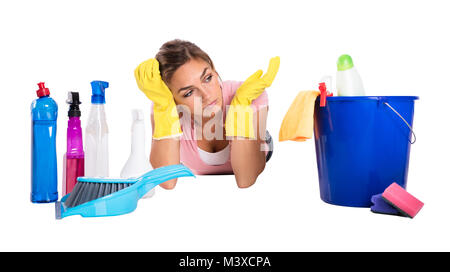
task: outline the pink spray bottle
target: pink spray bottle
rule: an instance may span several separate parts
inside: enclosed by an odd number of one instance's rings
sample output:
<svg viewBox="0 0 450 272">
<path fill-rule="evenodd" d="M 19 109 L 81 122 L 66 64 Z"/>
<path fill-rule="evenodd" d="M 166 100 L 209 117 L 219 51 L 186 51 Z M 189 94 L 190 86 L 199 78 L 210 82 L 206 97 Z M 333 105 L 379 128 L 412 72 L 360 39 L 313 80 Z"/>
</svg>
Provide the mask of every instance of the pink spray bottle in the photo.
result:
<svg viewBox="0 0 450 272">
<path fill-rule="evenodd" d="M 67 102 L 70 106 L 68 113 L 69 121 L 68 119 L 67 138 L 67 150 L 64 156 L 63 177 L 63 196 L 70 193 L 77 182 L 77 178 L 84 175 L 84 154 L 83 147 L 81 123 L 80 119 L 81 113 L 79 106 L 81 103 L 79 99 L 79 92 L 69 92 Z"/>
</svg>

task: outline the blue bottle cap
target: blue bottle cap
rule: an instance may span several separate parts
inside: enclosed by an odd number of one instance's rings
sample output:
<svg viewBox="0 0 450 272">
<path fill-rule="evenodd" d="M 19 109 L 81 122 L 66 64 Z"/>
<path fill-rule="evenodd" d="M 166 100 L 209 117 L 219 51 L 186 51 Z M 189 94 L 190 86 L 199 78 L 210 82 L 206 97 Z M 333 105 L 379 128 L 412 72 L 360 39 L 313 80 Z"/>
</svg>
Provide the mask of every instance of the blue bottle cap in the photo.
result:
<svg viewBox="0 0 450 272">
<path fill-rule="evenodd" d="M 105 102 L 105 88 L 107 88 L 109 87 L 109 83 L 105 81 L 92 81 L 91 84 L 92 90 L 91 103 L 96 104 L 104 104 Z"/>
</svg>

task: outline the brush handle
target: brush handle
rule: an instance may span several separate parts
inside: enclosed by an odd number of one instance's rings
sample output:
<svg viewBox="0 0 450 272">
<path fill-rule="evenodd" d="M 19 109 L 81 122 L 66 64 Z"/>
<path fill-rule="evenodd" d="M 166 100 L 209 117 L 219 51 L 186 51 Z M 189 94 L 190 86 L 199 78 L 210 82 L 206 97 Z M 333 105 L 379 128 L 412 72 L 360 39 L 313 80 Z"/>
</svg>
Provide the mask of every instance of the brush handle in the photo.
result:
<svg viewBox="0 0 450 272">
<path fill-rule="evenodd" d="M 142 175 L 137 178 L 126 178 L 128 179 L 120 178 L 96 177 L 89 177 L 85 176 L 77 178 L 77 181 L 82 182 L 108 183 L 131 183 L 142 184 L 146 181 L 155 179 L 162 180 L 161 182 L 156 184 L 155 186 L 163 182 L 177 177 L 178 174 L 181 174 L 183 176 L 195 176 L 191 171 L 191 170 L 182 164 L 178 164 L 176 165 L 171 165 L 158 168 L 149 171 Z M 166 175 L 171 175 L 172 178 L 166 179 Z"/>
<path fill-rule="evenodd" d="M 78 177 L 77 180 L 79 182 L 86 182 L 105 183 L 135 183 L 141 179 L 139 178 L 130 178 L 126 179 L 120 178 L 115 178 L 95 177 L 90 177 L 84 176 L 82 177 Z"/>
</svg>

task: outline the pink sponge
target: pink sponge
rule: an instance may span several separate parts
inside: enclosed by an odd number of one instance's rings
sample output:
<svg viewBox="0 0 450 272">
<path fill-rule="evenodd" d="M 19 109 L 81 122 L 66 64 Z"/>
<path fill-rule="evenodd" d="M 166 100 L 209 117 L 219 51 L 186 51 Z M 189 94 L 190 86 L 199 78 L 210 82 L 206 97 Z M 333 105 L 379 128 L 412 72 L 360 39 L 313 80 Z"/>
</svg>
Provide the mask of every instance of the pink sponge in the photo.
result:
<svg viewBox="0 0 450 272">
<path fill-rule="evenodd" d="M 410 194 L 400 186 L 396 183 L 392 183 L 382 194 L 382 198 L 387 202 L 393 206 L 403 214 L 411 218 L 417 215 L 423 206 L 425 204 Z"/>
</svg>

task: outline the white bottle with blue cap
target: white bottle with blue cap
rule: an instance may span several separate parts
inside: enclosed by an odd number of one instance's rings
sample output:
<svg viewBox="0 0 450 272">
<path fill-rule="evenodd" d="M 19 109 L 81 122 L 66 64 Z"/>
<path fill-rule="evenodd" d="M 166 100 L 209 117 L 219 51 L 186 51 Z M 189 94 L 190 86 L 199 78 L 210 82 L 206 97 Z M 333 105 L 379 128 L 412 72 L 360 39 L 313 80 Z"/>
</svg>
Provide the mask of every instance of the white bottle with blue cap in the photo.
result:
<svg viewBox="0 0 450 272">
<path fill-rule="evenodd" d="M 85 133 L 85 176 L 92 177 L 109 177 L 109 165 L 108 142 L 108 126 L 106 120 L 104 105 L 105 105 L 105 89 L 109 87 L 109 83 L 104 81 L 92 81 L 91 84 L 92 90 L 91 103 L 92 103 Z"/>
</svg>

